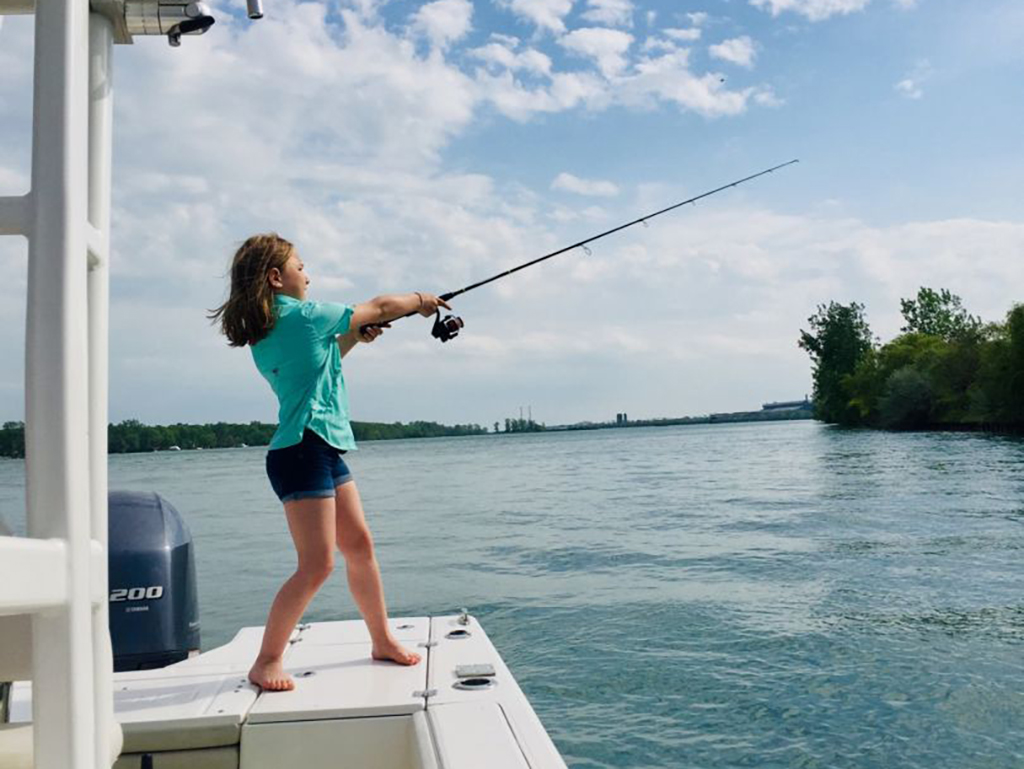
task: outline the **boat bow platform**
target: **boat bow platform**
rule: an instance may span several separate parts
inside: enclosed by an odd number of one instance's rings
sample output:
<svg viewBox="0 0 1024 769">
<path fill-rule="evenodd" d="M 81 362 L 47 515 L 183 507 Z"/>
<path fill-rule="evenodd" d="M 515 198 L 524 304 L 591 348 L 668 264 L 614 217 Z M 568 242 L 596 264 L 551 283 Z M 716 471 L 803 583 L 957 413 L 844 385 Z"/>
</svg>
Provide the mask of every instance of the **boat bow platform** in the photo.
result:
<svg viewBox="0 0 1024 769">
<path fill-rule="evenodd" d="M 165 668 L 114 674 L 115 715 L 124 733 L 124 747 L 114 769 L 478 769 L 565 769 L 565 763 L 501 657 L 474 616 L 464 615 L 390 619 L 393 634 L 408 647 L 419 647 L 424 659 L 412 668 L 372 659 L 370 638 L 362 620 L 300 624 L 292 634 L 284 660 L 285 669 L 296 680 L 295 690 L 265 693 L 247 681 L 247 672 L 261 644 L 263 627 L 243 627 L 229 643 Z M 27 720 L 31 713 L 31 685 L 17 684 L 12 699 L 12 721 Z"/>
</svg>

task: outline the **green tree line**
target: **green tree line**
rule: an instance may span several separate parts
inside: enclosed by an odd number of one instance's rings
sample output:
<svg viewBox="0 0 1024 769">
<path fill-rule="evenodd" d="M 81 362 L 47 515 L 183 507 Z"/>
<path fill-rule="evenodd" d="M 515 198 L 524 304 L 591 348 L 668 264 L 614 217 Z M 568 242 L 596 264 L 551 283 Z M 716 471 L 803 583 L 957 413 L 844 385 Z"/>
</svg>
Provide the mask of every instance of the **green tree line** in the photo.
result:
<svg viewBox="0 0 1024 769">
<path fill-rule="evenodd" d="M 128 453 L 166 450 L 176 447 L 183 449 L 205 449 L 268 445 L 277 425 L 253 421 L 247 424 L 218 423 L 197 425 L 181 424 L 149 426 L 135 420 L 126 420 L 117 424 L 110 424 L 108 432 L 108 453 Z M 475 424 L 448 426 L 426 421 L 416 421 L 407 424 L 391 423 L 353 422 L 352 427 L 357 440 L 363 441 L 404 438 L 420 438 L 485 434 L 487 430 Z M 0 430 L 0 457 L 24 457 L 24 424 L 20 422 L 6 422 Z"/>
<path fill-rule="evenodd" d="M 531 419 L 513 418 L 506 418 L 504 433 L 540 432 L 546 430 L 546 424 L 538 423 Z M 497 432 L 497 423 L 495 423 L 495 432 Z"/>
<path fill-rule="evenodd" d="M 965 309 L 960 298 L 946 289 L 921 288 L 913 299 L 901 299 L 901 312 L 905 322 L 898 336 L 885 344 L 872 336 L 862 303 L 820 305 L 808 321 L 811 330 L 802 330 L 797 344 L 808 352 L 812 360 L 816 418 L 833 424 L 894 429 L 970 428 L 1024 431 L 1024 303 L 1013 306 L 1003 322 L 985 323 Z"/>
</svg>

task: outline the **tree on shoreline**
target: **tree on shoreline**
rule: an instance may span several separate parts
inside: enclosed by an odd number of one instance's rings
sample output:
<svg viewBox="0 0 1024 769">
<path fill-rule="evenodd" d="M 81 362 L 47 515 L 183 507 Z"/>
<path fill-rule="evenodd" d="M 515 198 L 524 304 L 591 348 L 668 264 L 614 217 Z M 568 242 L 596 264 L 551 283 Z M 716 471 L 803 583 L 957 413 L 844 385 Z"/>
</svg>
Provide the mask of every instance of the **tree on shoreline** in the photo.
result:
<svg viewBox="0 0 1024 769">
<path fill-rule="evenodd" d="M 963 308 L 961 298 L 946 289 L 935 290 L 921 286 L 915 299 L 901 299 L 901 312 L 907 325 L 900 329 L 905 333 L 918 333 L 951 341 L 966 338 L 979 332 L 983 326 L 980 318 L 971 315 Z"/>
<path fill-rule="evenodd" d="M 809 353 L 813 362 L 814 400 L 816 416 L 823 421 L 844 424 L 856 424 L 861 414 L 852 403 L 846 380 L 873 347 L 870 329 L 864 315 L 865 305 L 854 302 L 844 306 L 833 301 L 827 305 L 819 305 L 815 314 L 808 319 L 811 332 L 802 330 L 798 345 Z"/>
<path fill-rule="evenodd" d="M 891 429 L 918 429 L 932 427 L 994 427 L 1016 430 L 1024 428 L 1024 305 L 1015 305 L 1003 323 L 986 324 L 965 310 L 959 297 L 945 289 L 921 288 L 915 298 L 900 300 L 906 325 L 899 336 L 881 346 L 871 343 L 861 304 L 820 306 L 810 321 L 814 334 L 802 330 L 799 344 L 810 353 L 814 366 L 815 396 L 824 399 L 816 407 L 817 419 L 846 426 L 861 425 Z M 851 371 L 850 360 L 856 356 L 856 362 Z"/>
</svg>

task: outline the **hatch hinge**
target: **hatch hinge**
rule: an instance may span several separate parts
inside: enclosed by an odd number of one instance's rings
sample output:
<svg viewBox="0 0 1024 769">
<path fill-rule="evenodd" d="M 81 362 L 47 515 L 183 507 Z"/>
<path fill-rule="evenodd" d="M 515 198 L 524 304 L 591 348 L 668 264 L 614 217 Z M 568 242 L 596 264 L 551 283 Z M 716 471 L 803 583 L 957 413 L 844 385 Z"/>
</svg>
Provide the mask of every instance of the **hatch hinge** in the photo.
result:
<svg viewBox="0 0 1024 769">
<path fill-rule="evenodd" d="M 431 688 L 431 689 L 422 690 L 418 690 L 413 692 L 413 697 L 417 698 L 422 697 L 425 699 L 428 699 L 437 695 L 439 690 Z"/>
</svg>

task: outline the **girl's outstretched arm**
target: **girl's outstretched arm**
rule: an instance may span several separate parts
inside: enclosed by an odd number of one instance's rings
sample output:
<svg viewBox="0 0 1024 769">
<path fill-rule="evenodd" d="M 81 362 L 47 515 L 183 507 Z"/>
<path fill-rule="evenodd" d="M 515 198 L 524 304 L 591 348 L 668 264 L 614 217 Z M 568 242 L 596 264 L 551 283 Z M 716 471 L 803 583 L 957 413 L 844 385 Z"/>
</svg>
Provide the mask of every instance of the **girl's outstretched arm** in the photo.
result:
<svg viewBox="0 0 1024 769">
<path fill-rule="evenodd" d="M 414 292 L 409 294 L 401 294 L 381 295 L 367 302 L 356 305 L 350 323 L 353 330 L 369 325 L 374 325 L 388 322 L 412 313 L 418 313 L 427 318 L 435 313 L 439 307 L 451 309 L 447 302 L 432 294 L 421 292 Z"/>
</svg>

